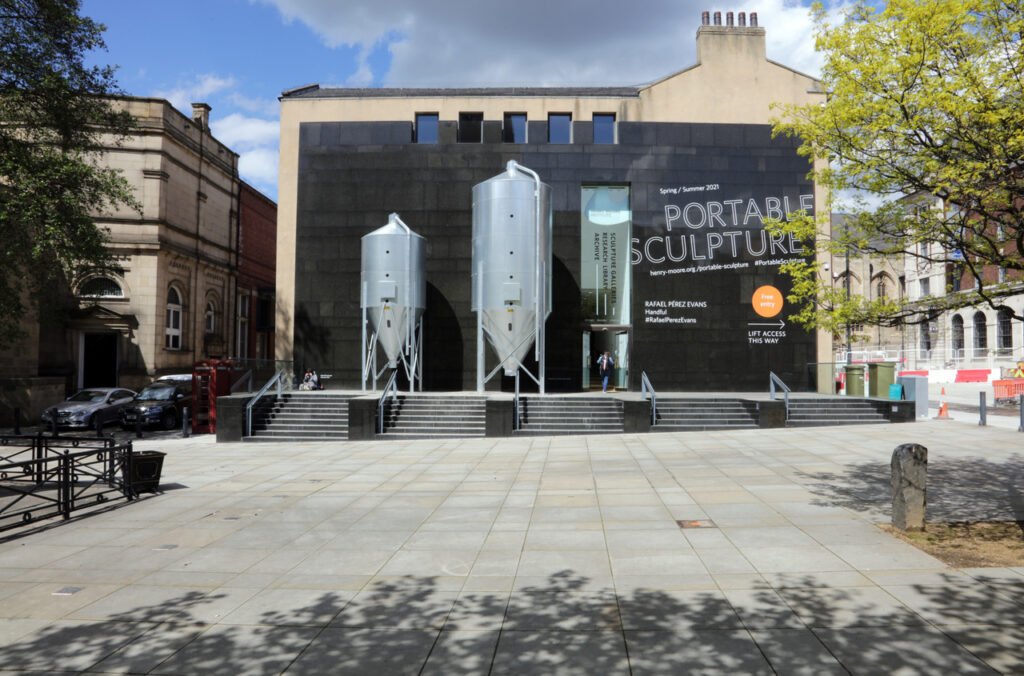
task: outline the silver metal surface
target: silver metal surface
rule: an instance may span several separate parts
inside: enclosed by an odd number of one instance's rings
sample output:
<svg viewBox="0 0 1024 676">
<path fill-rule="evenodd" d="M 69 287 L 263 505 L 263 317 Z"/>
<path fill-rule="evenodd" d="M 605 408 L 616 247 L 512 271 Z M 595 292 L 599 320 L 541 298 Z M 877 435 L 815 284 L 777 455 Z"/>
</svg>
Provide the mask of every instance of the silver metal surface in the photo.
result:
<svg viewBox="0 0 1024 676">
<path fill-rule="evenodd" d="M 508 163 L 506 171 L 473 187 L 473 254 L 472 309 L 478 313 L 479 332 L 485 334 L 506 375 L 514 375 L 523 363 L 531 348 L 537 346 L 538 377 L 530 376 L 544 388 L 543 325 L 550 313 L 551 299 L 551 258 L 552 216 L 550 187 L 540 181 L 536 173 L 512 161 Z M 478 352 L 478 390 L 483 387 L 483 355 Z M 482 344 L 478 344 L 478 351 L 484 350 Z"/>
<path fill-rule="evenodd" d="M 361 306 L 364 316 L 363 362 L 364 386 L 371 369 L 375 384 L 377 376 L 375 349 L 378 344 L 387 356 L 387 368 L 396 369 L 400 363 L 405 363 L 408 373 L 414 374 L 419 372 L 418 329 L 425 307 L 425 239 L 414 232 L 393 212 L 387 224 L 363 237 L 361 255 Z M 367 338 L 365 332 L 366 321 L 373 328 L 372 336 Z M 410 377 L 410 384 L 416 378 Z"/>
</svg>

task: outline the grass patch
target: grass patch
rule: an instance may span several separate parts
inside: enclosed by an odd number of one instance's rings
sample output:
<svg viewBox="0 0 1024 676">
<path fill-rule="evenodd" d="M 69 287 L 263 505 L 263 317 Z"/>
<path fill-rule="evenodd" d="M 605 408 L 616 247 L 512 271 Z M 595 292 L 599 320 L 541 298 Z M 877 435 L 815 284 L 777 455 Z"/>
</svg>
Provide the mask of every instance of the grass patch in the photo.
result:
<svg viewBox="0 0 1024 676">
<path fill-rule="evenodd" d="M 961 568 L 974 567 L 1024 567 L 1024 521 L 1003 522 L 969 522 L 927 523 L 925 531 L 913 532 L 903 532 L 887 524 L 882 526 L 883 529 L 953 567 Z"/>
</svg>

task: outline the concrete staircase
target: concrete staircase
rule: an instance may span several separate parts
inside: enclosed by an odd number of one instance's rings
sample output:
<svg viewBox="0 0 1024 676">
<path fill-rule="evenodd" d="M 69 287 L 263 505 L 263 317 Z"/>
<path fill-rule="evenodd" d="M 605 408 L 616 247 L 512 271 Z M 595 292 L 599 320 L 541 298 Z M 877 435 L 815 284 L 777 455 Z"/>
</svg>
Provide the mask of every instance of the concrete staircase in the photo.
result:
<svg viewBox="0 0 1024 676">
<path fill-rule="evenodd" d="M 486 436 L 486 399 L 479 396 L 429 396 L 409 394 L 386 400 L 384 411 L 384 433 L 376 436 L 381 439 L 461 438 L 482 437 Z"/>
<path fill-rule="evenodd" d="M 567 397 L 534 397 L 520 398 L 520 429 L 516 431 L 516 435 L 531 436 L 619 433 L 624 432 L 624 418 L 622 402 L 613 398 Z"/>
<path fill-rule="evenodd" d="M 805 427 L 888 423 L 889 419 L 886 413 L 887 402 L 852 398 L 830 399 L 790 399 L 790 414 L 786 427 Z"/>
<path fill-rule="evenodd" d="M 658 398 L 657 403 L 658 419 L 651 431 L 697 431 L 743 429 L 755 429 L 759 427 L 756 403 L 743 401 L 736 399 L 678 399 Z"/>
<path fill-rule="evenodd" d="M 252 435 L 243 439 L 246 441 L 323 441 L 348 439 L 348 400 L 354 395 L 341 395 L 324 392 L 307 392 L 297 391 L 286 393 L 276 400 L 272 396 L 257 405 L 253 415 Z"/>
</svg>

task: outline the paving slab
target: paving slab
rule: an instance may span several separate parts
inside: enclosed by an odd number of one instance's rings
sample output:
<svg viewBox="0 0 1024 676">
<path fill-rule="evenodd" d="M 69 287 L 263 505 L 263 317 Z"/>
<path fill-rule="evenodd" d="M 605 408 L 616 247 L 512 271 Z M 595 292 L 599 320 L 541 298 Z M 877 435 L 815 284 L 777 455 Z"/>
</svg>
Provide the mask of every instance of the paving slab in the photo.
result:
<svg viewBox="0 0 1024 676">
<path fill-rule="evenodd" d="M 889 519 L 888 464 L 894 446 L 911 441 L 929 447 L 929 519 L 1019 518 L 1022 507 L 1014 496 L 1024 472 L 1023 435 L 1002 426 L 979 427 L 974 420 L 828 428 L 535 438 L 217 445 L 208 437 L 146 439 L 136 448 L 165 451 L 164 491 L 111 510 L 0 538 L 0 665 L 18 671 L 102 673 L 665 673 L 1014 673 L 1022 670 L 1024 568 L 953 569 L 877 528 Z"/>
</svg>

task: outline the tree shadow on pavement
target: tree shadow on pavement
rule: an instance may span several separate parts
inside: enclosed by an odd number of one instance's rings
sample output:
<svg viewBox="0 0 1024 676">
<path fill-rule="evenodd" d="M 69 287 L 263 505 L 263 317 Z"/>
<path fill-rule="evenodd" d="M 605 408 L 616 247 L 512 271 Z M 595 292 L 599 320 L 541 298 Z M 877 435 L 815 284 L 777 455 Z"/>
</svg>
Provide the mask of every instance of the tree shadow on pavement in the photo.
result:
<svg viewBox="0 0 1024 676">
<path fill-rule="evenodd" d="M 927 519 L 937 521 L 1011 521 L 1024 519 L 1024 456 L 1014 455 L 1002 463 L 981 459 L 929 462 L 927 484 Z M 800 479 L 817 497 L 812 504 L 824 506 L 836 506 L 887 517 L 891 514 L 890 464 L 852 464 L 840 473 L 803 473 Z"/>
<path fill-rule="evenodd" d="M 533 586 L 510 592 L 458 592 L 445 590 L 434 577 L 404 577 L 357 592 L 318 592 L 267 588 L 208 624 L 214 606 L 225 601 L 229 591 L 179 593 L 162 602 L 109 613 L 102 612 L 102 600 L 73 614 L 90 620 L 60 620 L 37 629 L 9 619 L 0 638 L 0 665 L 15 671 L 103 671 L 141 673 L 525 674 L 836 673 L 990 673 L 982 660 L 1005 672 L 1024 668 L 1020 650 L 1024 609 L 1014 600 L 1021 590 L 1003 580 L 973 581 L 960 574 L 939 574 L 919 583 L 888 587 L 823 587 L 819 578 L 801 577 L 744 590 L 639 591 L 620 593 L 566 570 Z"/>
</svg>

